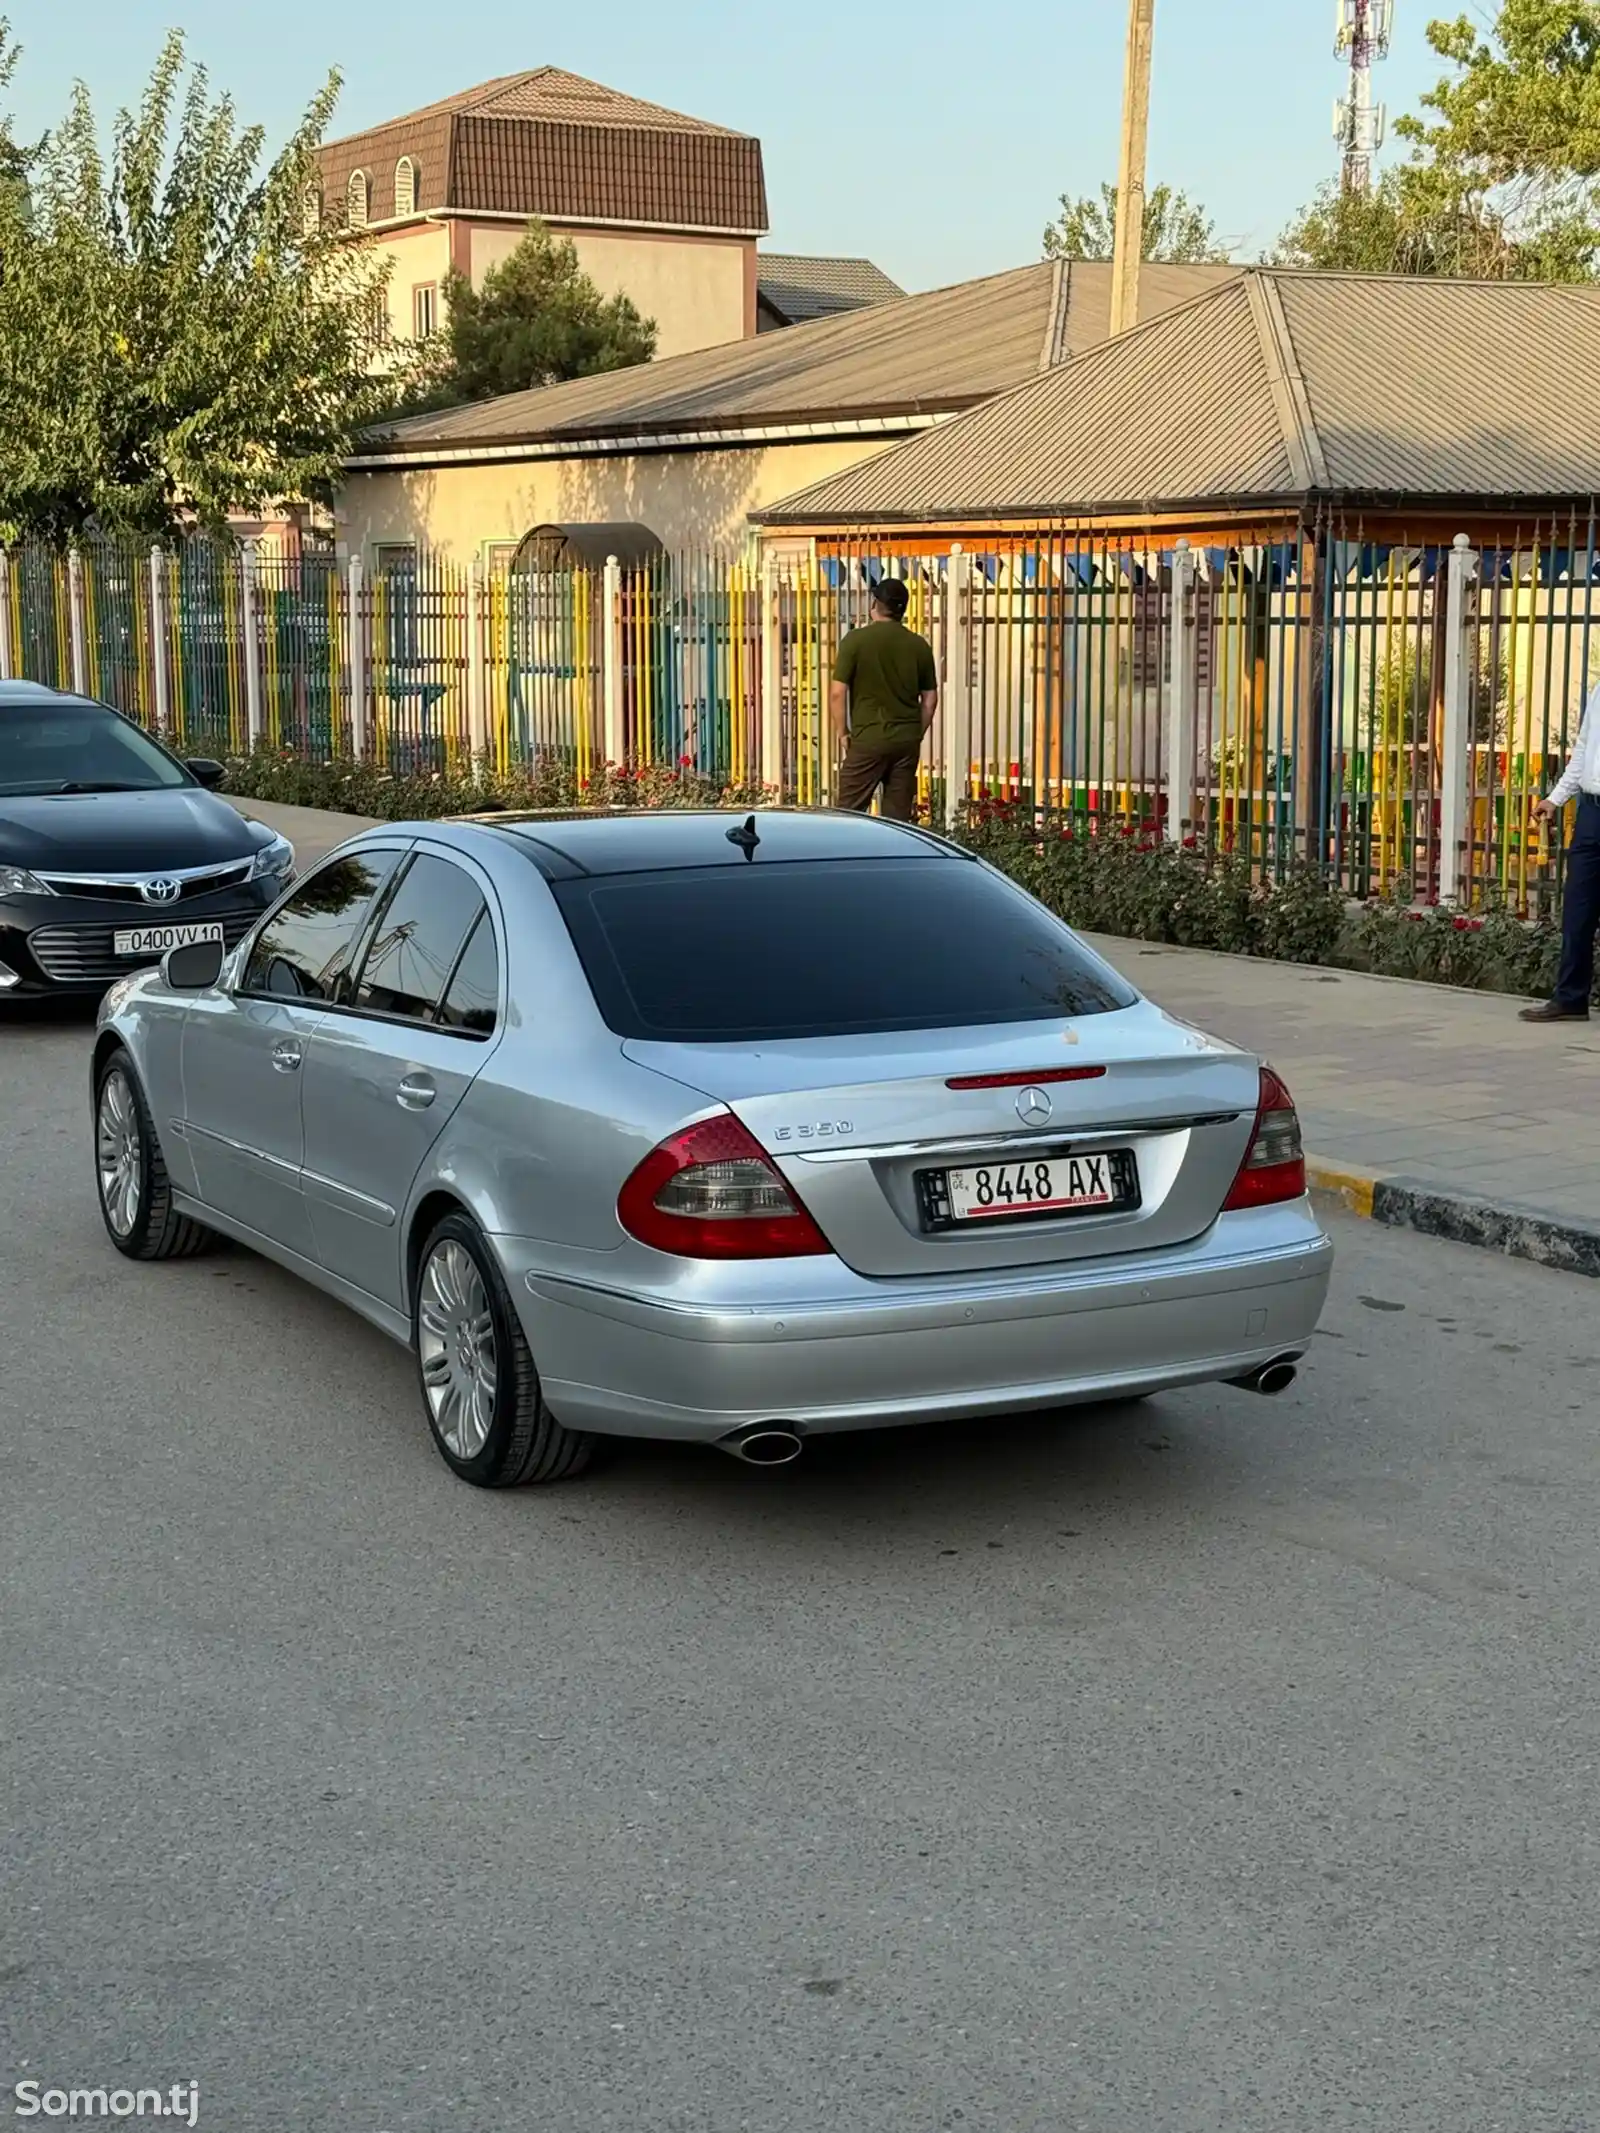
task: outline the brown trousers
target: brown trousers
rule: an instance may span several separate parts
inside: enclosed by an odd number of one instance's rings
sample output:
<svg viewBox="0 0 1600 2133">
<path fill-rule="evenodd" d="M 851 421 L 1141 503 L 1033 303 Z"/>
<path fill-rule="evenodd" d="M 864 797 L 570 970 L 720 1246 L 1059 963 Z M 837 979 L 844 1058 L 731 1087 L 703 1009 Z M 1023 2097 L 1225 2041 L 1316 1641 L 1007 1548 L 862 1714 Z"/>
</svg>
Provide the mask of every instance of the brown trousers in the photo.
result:
<svg viewBox="0 0 1600 2133">
<path fill-rule="evenodd" d="M 889 755 L 851 741 L 840 766 L 836 789 L 836 806 L 843 810 L 868 812 L 874 797 L 882 788 L 881 815 L 887 819 L 905 822 L 914 820 L 920 750 Z"/>
</svg>

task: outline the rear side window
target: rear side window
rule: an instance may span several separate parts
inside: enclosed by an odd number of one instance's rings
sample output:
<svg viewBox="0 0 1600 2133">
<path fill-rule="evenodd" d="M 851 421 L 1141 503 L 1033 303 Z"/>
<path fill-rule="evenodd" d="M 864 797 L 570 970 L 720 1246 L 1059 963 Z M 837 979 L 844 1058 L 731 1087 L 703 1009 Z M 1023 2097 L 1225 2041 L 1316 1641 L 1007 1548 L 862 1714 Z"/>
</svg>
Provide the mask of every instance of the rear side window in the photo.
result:
<svg viewBox="0 0 1600 2133">
<path fill-rule="evenodd" d="M 464 870 L 444 860 L 424 855 L 414 859 L 396 886 L 377 923 L 359 975 L 354 1005 L 360 1010 L 417 1021 L 430 1019 L 485 903 L 475 883 Z"/>
<path fill-rule="evenodd" d="M 492 922 L 485 910 L 480 916 L 448 986 L 436 1018 L 445 1027 L 473 1036 L 491 1036 L 497 1019 L 499 987 L 499 961 Z"/>
<path fill-rule="evenodd" d="M 1039 906 L 974 863 L 915 859 L 774 864 L 581 879 L 552 884 L 604 1019 L 619 1035 L 689 1042 L 737 1042 L 1081 1017 L 1129 1006 L 1137 995 L 1088 959 L 1061 925 Z"/>
<path fill-rule="evenodd" d="M 248 994 L 319 1003 L 334 1002 L 344 996 L 350 964 L 373 903 L 400 857 L 397 851 L 368 849 L 353 856 L 332 861 L 300 884 L 258 935 L 239 989 Z"/>
</svg>

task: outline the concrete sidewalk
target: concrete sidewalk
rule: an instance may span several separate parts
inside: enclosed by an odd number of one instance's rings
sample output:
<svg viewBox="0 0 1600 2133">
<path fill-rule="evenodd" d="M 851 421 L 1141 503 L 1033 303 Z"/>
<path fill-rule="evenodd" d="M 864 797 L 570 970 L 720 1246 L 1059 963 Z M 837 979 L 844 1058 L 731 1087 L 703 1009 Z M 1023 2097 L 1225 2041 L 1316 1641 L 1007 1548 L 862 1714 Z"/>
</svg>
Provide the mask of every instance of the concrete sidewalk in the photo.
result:
<svg viewBox="0 0 1600 2133">
<path fill-rule="evenodd" d="M 1536 1028 L 1519 1023 L 1514 998 L 1096 937 L 1093 944 L 1132 982 L 1174 1013 L 1272 1060 L 1294 1092 L 1318 1184 L 1364 1215 L 1600 1277 L 1600 1022 Z M 301 868 L 368 823 L 363 818 L 242 801 L 241 810 L 277 827 L 295 843 Z"/>
</svg>

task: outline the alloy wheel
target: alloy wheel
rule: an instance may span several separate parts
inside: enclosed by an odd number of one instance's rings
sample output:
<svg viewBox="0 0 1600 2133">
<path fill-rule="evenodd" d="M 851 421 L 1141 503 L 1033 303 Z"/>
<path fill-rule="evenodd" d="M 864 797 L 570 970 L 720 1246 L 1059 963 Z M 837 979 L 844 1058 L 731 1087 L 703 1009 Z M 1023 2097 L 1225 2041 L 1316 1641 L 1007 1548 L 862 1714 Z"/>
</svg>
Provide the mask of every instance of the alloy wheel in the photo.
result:
<svg viewBox="0 0 1600 2133">
<path fill-rule="evenodd" d="M 116 1238 L 125 1239 L 131 1235 L 138 1216 L 144 1173 L 142 1133 L 134 1093 L 125 1072 L 119 1066 L 107 1074 L 101 1089 L 97 1122 L 97 1164 L 100 1195 L 107 1222 Z"/>
<path fill-rule="evenodd" d="M 442 1443 L 457 1459 L 472 1460 L 483 1450 L 493 1421 L 498 1379 L 495 1331 L 485 1282 L 469 1251 L 458 1241 L 447 1237 L 435 1244 L 422 1269 L 419 1306 L 419 1347 L 423 1383 L 434 1425 Z"/>
</svg>

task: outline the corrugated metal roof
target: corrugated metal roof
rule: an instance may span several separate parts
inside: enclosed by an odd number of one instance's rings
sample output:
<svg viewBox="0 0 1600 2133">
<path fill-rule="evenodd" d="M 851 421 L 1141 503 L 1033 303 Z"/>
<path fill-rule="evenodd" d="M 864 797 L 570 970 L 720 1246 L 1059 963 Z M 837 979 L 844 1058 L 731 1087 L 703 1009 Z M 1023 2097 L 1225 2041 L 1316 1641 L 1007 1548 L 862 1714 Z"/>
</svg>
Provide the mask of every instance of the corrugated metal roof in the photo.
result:
<svg viewBox="0 0 1600 2133">
<path fill-rule="evenodd" d="M 1083 264 L 1042 263 L 632 369 L 505 397 L 395 424 L 384 440 L 364 440 L 361 455 L 527 444 L 555 438 L 582 439 L 913 415 L 947 415 L 1006 392 L 1075 352 L 1071 287 Z M 1152 276 L 1143 300 L 1149 308 L 1180 300 L 1185 275 L 1198 274 L 1211 286 L 1212 269 L 1174 269 Z M 1092 318 L 1092 303 L 1077 310 L 1080 321 Z"/>
<path fill-rule="evenodd" d="M 797 324 L 899 298 L 906 293 L 869 259 L 813 257 L 762 252 L 758 258 L 758 294 L 786 323 Z"/>
<path fill-rule="evenodd" d="M 1526 497 L 1587 496 L 1600 488 L 1600 288 L 1591 286 L 1280 274 L 1275 282 L 1333 488 L 1348 492 Z"/>
<path fill-rule="evenodd" d="M 558 68 L 546 67 L 504 76 L 320 148 L 318 158 L 327 209 L 339 213 L 352 172 L 365 169 L 369 178 L 369 221 L 385 221 L 395 214 L 394 175 L 398 157 L 409 154 L 418 167 L 417 208 L 430 212 L 490 212 L 762 232 L 768 224 L 759 140 L 628 96 Z"/>
<path fill-rule="evenodd" d="M 1250 270 L 1064 369 L 757 514 L 774 525 L 1071 515 L 1077 512 L 1306 497 L 1585 497 L 1600 490 L 1600 446 L 1589 379 L 1600 374 L 1600 288 Z"/>
<path fill-rule="evenodd" d="M 362 451 L 416 451 L 426 445 L 515 444 L 550 439 L 753 426 L 906 413 L 947 413 L 976 403 L 1038 374 L 1053 311 L 1054 271 L 1048 263 L 650 364 L 406 420 L 393 426 L 386 444 L 365 441 Z"/>
<path fill-rule="evenodd" d="M 1077 260 L 1069 263 L 1066 305 L 1063 320 L 1063 355 L 1081 355 L 1106 340 L 1110 332 L 1112 273 L 1110 262 Z M 1140 271 L 1138 314 L 1143 323 L 1237 277 L 1241 269 L 1228 263 L 1144 263 Z"/>
</svg>

